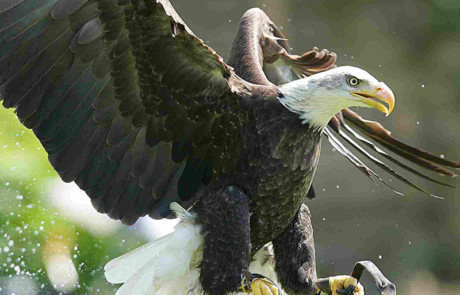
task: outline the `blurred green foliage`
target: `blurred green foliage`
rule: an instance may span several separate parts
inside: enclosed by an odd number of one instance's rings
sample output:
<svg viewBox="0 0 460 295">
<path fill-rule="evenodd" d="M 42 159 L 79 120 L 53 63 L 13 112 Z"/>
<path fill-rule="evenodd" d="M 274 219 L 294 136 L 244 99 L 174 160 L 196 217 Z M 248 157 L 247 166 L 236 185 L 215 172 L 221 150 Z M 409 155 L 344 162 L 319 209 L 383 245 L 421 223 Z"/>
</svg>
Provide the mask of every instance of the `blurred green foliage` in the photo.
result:
<svg viewBox="0 0 460 295">
<path fill-rule="evenodd" d="M 103 279 L 103 267 L 109 260 L 137 247 L 144 242 L 135 232 L 129 232 L 125 229 L 110 235 L 94 235 L 83 227 L 61 216 L 58 211 L 47 200 L 51 187 L 58 179 L 57 173 L 53 170 L 42 147 L 31 131 L 19 124 L 17 118 L 12 111 L 1 108 L 0 113 L 0 266 L 0 294 L 8 291 L 6 287 L 8 279 L 14 276 L 28 276 L 33 278 L 37 283 L 39 293 L 32 292 L 33 289 L 25 289 L 23 294 L 59 294 L 50 282 L 45 270 L 44 259 L 47 244 L 51 244 L 56 240 L 61 240 L 69 248 L 73 262 L 77 268 L 79 276 L 79 283 L 73 288 L 76 294 L 112 294 L 115 289 Z"/>
<path fill-rule="evenodd" d="M 460 159 L 459 114 L 460 106 L 460 0 L 409 1 L 358 1 L 244 0 L 196 1 L 178 0 L 172 2 L 194 32 L 226 58 L 241 14 L 250 7 L 259 6 L 286 32 L 295 53 L 301 53 L 315 46 L 328 48 L 338 53 L 338 63 L 359 66 L 375 74 L 392 88 L 397 97 L 397 106 L 392 116 L 383 123 L 397 136 L 411 143 L 456 160 Z M 319 276 L 348 273 L 356 260 L 373 259 L 404 294 L 457 294 L 460 286 L 460 200 L 455 198 L 460 191 L 437 187 L 421 182 L 423 186 L 445 197 L 444 201 L 435 200 L 409 190 L 405 197 L 398 197 L 368 181 L 324 142 L 321 162 L 315 182 L 318 198 L 308 204 L 312 210 L 316 241 Z M 119 227 L 107 234 L 97 234 L 65 215 L 49 201 L 52 187 L 56 185 L 57 175 L 48 162 L 45 153 L 31 131 L 27 130 L 20 125 L 11 110 L 0 109 L 0 293 L 8 291 L 8 283 L 15 277 L 31 278 L 36 283 L 23 286 L 25 294 L 58 294 L 59 286 L 53 286 L 46 270 L 45 259 L 51 250 L 62 246 L 62 251 L 68 251 L 78 273 L 78 282 L 72 292 L 76 294 L 113 294 L 116 287 L 106 283 L 103 274 L 103 267 L 107 261 L 146 242 L 140 233 L 133 228 Z M 359 111 L 367 117 L 383 122 L 382 117 L 366 110 Z M 376 294 L 370 282 L 365 280 L 368 294 Z"/>
</svg>

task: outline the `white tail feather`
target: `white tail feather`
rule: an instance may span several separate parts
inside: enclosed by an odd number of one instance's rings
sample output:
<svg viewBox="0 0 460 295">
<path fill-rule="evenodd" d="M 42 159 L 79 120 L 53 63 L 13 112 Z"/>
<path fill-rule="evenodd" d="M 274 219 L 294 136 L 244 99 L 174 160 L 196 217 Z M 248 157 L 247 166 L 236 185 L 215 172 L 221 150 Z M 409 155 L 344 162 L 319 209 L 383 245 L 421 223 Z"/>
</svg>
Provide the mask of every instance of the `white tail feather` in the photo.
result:
<svg viewBox="0 0 460 295">
<path fill-rule="evenodd" d="M 150 261 L 167 246 L 173 235 L 167 235 L 152 242 L 144 245 L 108 262 L 104 268 L 106 279 L 112 283 L 123 283 L 141 269 L 144 265 L 152 263 Z"/>
<path fill-rule="evenodd" d="M 147 294 L 158 295 L 168 295 L 199 294 L 200 290 L 198 282 L 199 272 L 197 268 L 192 267 L 196 254 L 200 252 L 202 243 L 202 238 L 200 234 L 200 226 L 195 223 L 195 216 L 184 209 L 174 202 L 170 207 L 181 218 L 181 222 L 176 226 L 174 232 L 123 255 L 109 262 L 104 268 L 106 278 L 111 284 L 123 283 L 123 286 L 117 291 L 116 295 L 143 295 Z"/>
<path fill-rule="evenodd" d="M 200 272 L 198 267 L 202 259 L 202 245 L 203 241 L 200 231 L 200 226 L 195 223 L 196 216 L 184 209 L 176 203 L 172 203 L 171 208 L 181 220 L 172 233 L 125 254 L 109 262 L 104 268 L 107 281 L 114 284 L 123 283 L 122 287 L 117 291 L 116 295 L 199 295 L 202 291 L 199 279 Z M 256 253 L 250 267 L 250 271 L 265 275 L 275 281 L 271 249 L 266 246 Z"/>
</svg>

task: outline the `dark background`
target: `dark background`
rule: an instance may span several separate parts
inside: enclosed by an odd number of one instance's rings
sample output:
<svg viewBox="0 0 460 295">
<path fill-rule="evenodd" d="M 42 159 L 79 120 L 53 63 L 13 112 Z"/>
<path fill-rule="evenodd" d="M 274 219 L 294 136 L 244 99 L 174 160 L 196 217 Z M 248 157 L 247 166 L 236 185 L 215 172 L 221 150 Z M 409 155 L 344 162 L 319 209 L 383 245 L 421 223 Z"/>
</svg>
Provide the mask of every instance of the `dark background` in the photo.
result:
<svg viewBox="0 0 460 295">
<path fill-rule="evenodd" d="M 409 143 L 454 160 L 460 161 L 460 118 L 460 1 L 451 0 L 421 1 L 236 1 L 175 0 L 173 5 L 192 30 L 226 59 L 241 16 L 248 8 L 261 7 L 287 36 L 294 53 L 300 54 L 316 46 L 337 52 L 339 65 L 351 65 L 363 68 L 388 85 L 396 95 L 396 108 L 389 118 L 375 111 L 360 108 L 359 113 L 369 119 L 377 120 L 392 131 L 393 135 Z M 152 239 L 152 233 L 171 224 L 153 224 L 145 219 L 131 228 L 101 218 L 89 205 L 85 197 L 72 186 L 62 184 L 47 162 L 45 153 L 31 133 L 20 126 L 13 113 L 2 109 L 0 115 L 0 293 L 39 294 L 65 292 L 77 294 L 113 294 L 114 288 L 104 281 L 102 268 L 107 261 Z M 318 277 L 349 273 L 356 261 L 366 259 L 374 261 L 392 282 L 396 283 L 400 294 L 457 294 L 460 286 L 460 209 L 459 190 L 441 187 L 409 177 L 445 200 L 438 200 L 414 191 L 395 180 L 391 183 L 407 194 L 401 197 L 371 182 L 330 146 L 324 138 L 320 164 L 314 182 L 318 198 L 307 203 L 312 212 L 318 263 Z M 62 253 L 63 267 L 73 266 L 67 286 L 52 285 L 61 282 L 49 271 L 60 262 L 49 253 Z M 378 294 L 367 276 L 364 282 L 368 294 Z M 449 182 L 458 186 L 458 179 Z"/>
</svg>

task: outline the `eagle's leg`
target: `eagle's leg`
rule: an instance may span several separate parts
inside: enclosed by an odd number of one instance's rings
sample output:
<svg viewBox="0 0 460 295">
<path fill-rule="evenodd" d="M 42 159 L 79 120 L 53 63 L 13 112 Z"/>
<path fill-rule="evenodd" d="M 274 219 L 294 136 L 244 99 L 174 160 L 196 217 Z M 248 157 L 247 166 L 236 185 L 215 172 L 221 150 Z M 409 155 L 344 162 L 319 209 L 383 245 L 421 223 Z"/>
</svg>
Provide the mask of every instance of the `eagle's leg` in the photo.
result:
<svg viewBox="0 0 460 295">
<path fill-rule="evenodd" d="M 306 205 L 302 205 L 294 218 L 282 234 L 272 241 L 275 257 L 275 269 L 279 281 L 285 291 L 289 294 L 315 294 L 317 291 L 317 284 L 316 263 L 313 233 L 309 209 Z"/>
<path fill-rule="evenodd" d="M 361 284 L 356 284 L 356 280 L 349 276 L 337 276 L 321 279 L 317 279 L 316 268 L 316 262 L 313 232 L 311 221 L 311 215 L 307 206 L 303 204 L 291 222 L 281 235 L 272 241 L 275 257 L 275 269 L 279 281 L 285 291 L 289 294 L 297 294 L 312 295 L 320 291 L 331 294 L 336 295 L 343 289 L 345 289 L 350 285 L 354 285 L 353 295 L 364 295 L 364 290 Z"/>
<path fill-rule="evenodd" d="M 232 186 L 225 188 L 208 185 L 193 210 L 197 213 L 197 221 L 202 227 L 202 232 L 204 241 L 203 246 L 203 257 L 201 265 L 200 281 L 205 293 L 212 295 L 222 295 L 236 291 L 240 286 L 244 271 L 249 268 L 251 251 L 250 231 L 249 201 L 246 194 L 239 188 Z"/>
</svg>

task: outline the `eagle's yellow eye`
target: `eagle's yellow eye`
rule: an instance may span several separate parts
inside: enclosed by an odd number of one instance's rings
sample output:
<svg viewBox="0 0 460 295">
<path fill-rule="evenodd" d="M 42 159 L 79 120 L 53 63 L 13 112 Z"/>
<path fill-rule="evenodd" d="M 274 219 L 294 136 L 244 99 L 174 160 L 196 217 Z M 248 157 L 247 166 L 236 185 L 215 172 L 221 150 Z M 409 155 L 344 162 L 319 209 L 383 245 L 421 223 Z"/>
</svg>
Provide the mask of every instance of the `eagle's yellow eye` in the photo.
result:
<svg viewBox="0 0 460 295">
<path fill-rule="evenodd" d="M 348 84 L 353 87 L 357 87 L 361 82 L 359 79 L 353 76 L 352 76 L 348 78 L 347 81 Z"/>
</svg>

